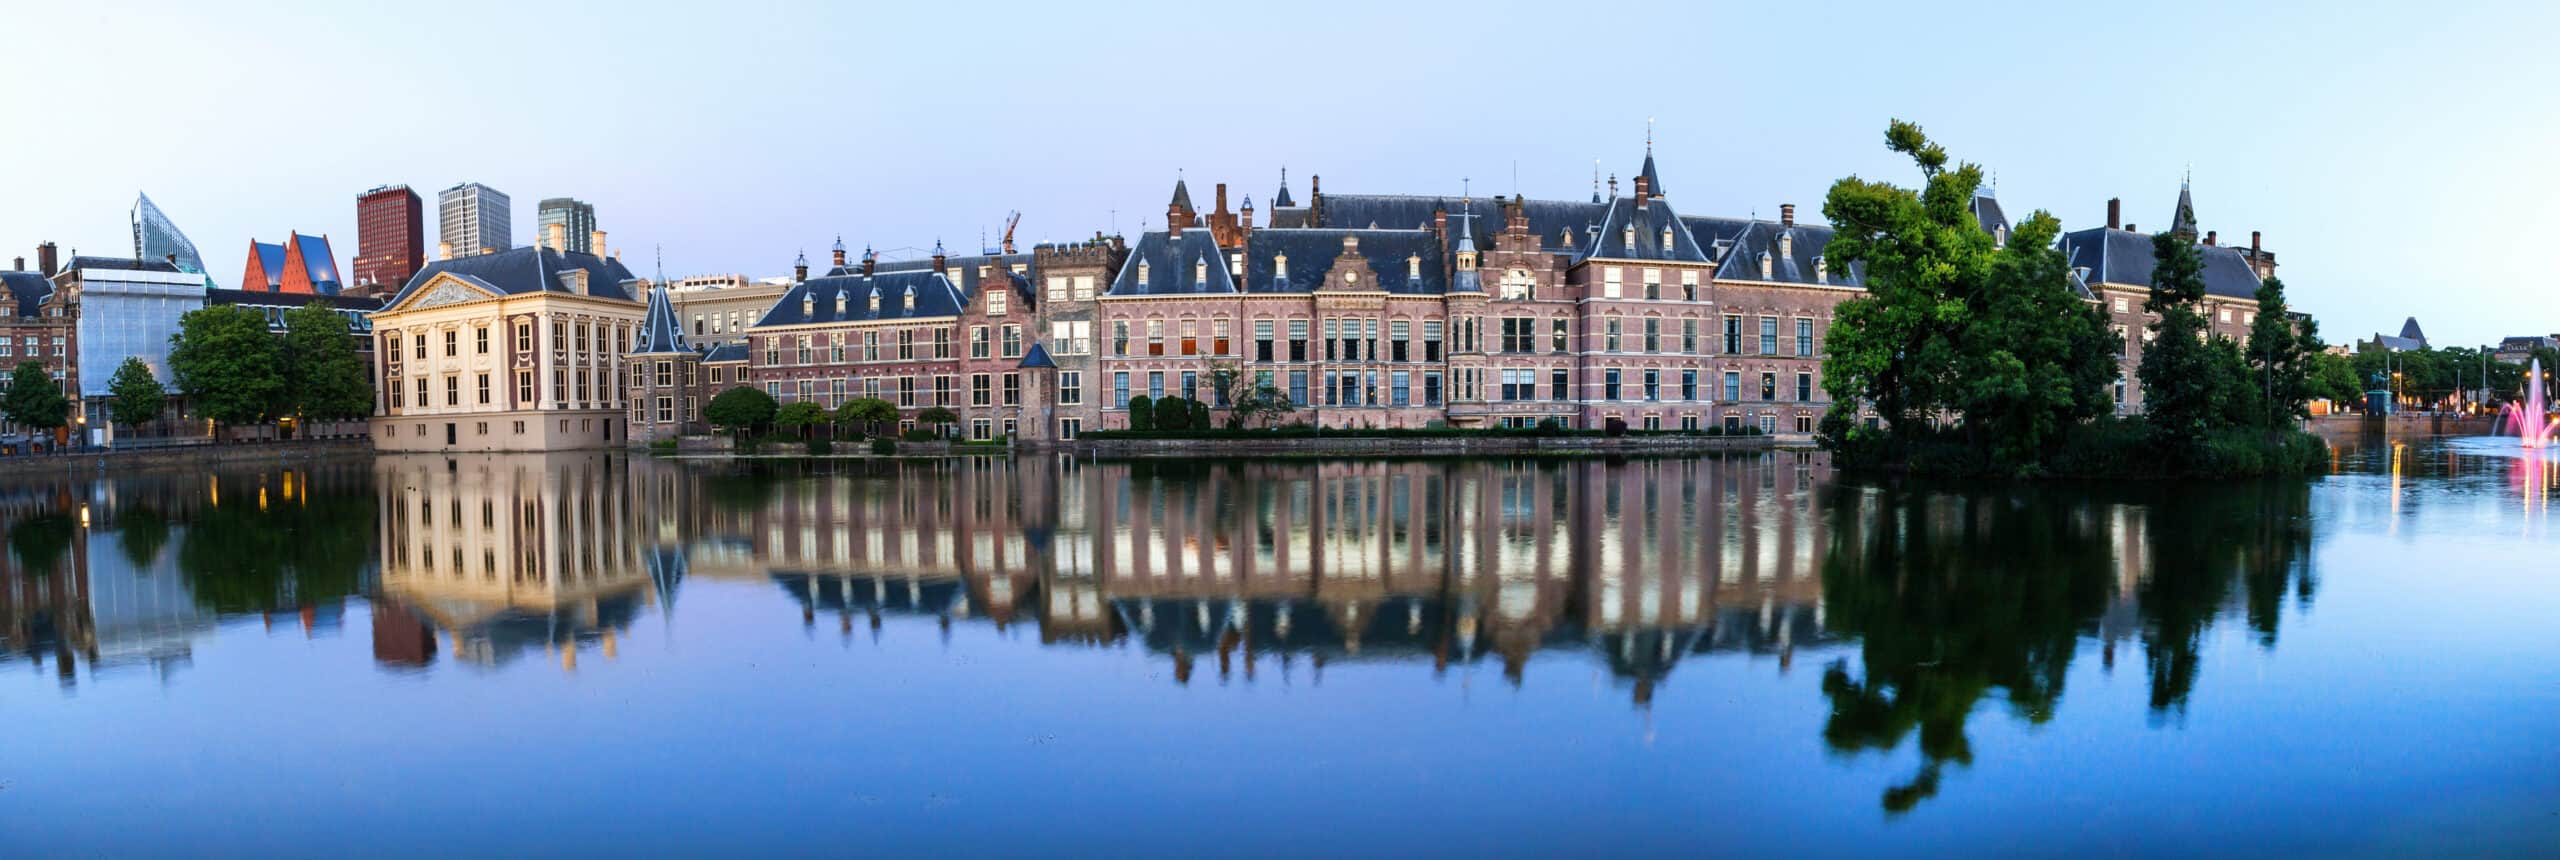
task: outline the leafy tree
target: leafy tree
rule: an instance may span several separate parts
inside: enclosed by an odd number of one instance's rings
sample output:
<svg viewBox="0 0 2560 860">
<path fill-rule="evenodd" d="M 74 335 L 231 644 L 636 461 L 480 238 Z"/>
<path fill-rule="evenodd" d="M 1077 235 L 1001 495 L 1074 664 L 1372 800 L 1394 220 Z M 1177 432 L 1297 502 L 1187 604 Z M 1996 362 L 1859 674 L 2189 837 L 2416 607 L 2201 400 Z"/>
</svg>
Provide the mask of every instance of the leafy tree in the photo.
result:
<svg viewBox="0 0 2560 860">
<path fill-rule="evenodd" d="M 2309 397 L 2327 399 L 2339 404 L 2348 405 L 2359 404 L 2365 389 L 2356 374 L 2353 360 L 2347 357 L 2323 352 L 2311 355 L 2311 367 L 2307 375 L 2306 387 Z"/>
<path fill-rule="evenodd" d="M 1868 292 L 1837 305 L 1824 364 L 1824 387 L 1838 403 L 1872 403 L 1891 433 L 1906 436 L 1927 425 L 1931 415 L 1950 402 L 1946 388 L 1954 377 L 1958 346 L 1956 338 L 1970 320 L 1969 294 L 1985 279 L 1992 262 L 1992 241 L 1969 210 L 1983 175 L 1979 167 L 1968 163 L 1949 168 L 1949 155 L 1915 124 L 1894 119 L 1885 135 L 1889 150 L 1909 156 L 1922 172 L 1924 187 L 1916 191 L 1853 176 L 1837 181 L 1827 193 L 1823 211 L 1838 229 L 1823 253 L 1836 266 L 1863 263 Z"/>
<path fill-rule="evenodd" d="M 0 394 L 0 411 L 11 421 L 28 428 L 49 430 L 63 426 L 67 419 L 69 404 L 59 385 L 39 361 L 23 361 L 15 368 L 5 394 Z"/>
<path fill-rule="evenodd" d="M 884 427 L 895 423 L 899 417 L 896 406 L 885 399 L 864 397 L 848 400 L 837 409 L 836 418 L 839 423 L 860 426 L 868 435 L 879 435 Z"/>
<path fill-rule="evenodd" d="M 777 426 L 792 431 L 797 435 L 804 435 L 806 428 L 825 422 L 830 417 L 828 411 L 816 403 L 807 401 L 799 401 L 780 406 L 774 416 L 773 421 Z"/>
<path fill-rule="evenodd" d="M 2206 320 L 2198 307 L 2205 294 L 2201 256 L 2195 246 L 2179 234 L 2163 233 L 2153 236 L 2155 262 L 2146 310 L 2159 318 L 2150 325 L 2154 337 L 2144 350 L 2138 373 L 2144 395 L 2146 418 L 2162 450 L 2186 459 L 2202 444 L 2205 435 L 2221 423 L 2225 381 L 2213 349 L 2204 339 Z"/>
<path fill-rule="evenodd" d="M 918 413 L 918 419 L 921 423 L 935 427 L 937 436 L 948 436 L 948 426 L 958 423 L 959 417 L 953 410 L 939 406 L 925 408 Z"/>
<path fill-rule="evenodd" d="M 1208 429 L 1211 425 L 1211 417 L 1210 410 L 1207 404 L 1195 399 L 1188 401 L 1189 413 L 1187 423 L 1191 429 Z"/>
<path fill-rule="evenodd" d="M 109 383 L 111 398 L 107 416 L 115 423 L 129 426 L 142 424 L 157 418 L 165 406 L 166 396 L 164 387 L 155 377 L 149 366 L 139 357 L 128 356 L 119 366 Z"/>
<path fill-rule="evenodd" d="M 1156 429 L 1156 416 L 1152 398 L 1146 395 L 1138 395 L 1130 400 L 1128 407 L 1129 430 L 1146 431 Z"/>
<path fill-rule="evenodd" d="M 2055 244 L 2060 222 L 2040 210 L 2016 226 L 2004 250 L 1999 251 L 1981 289 L 1973 294 L 1970 322 L 1959 340 L 1956 374 L 1950 390 L 1971 443 L 1991 450 L 1993 464 L 2002 471 L 2031 470 L 2055 448 L 2069 428 L 2112 409 L 2108 387 L 2116 373 L 2113 338 L 2102 309 L 2080 298 L 2072 288 L 2067 257 Z"/>
<path fill-rule="evenodd" d="M 736 386 L 718 394 L 705 406 L 703 414 L 706 420 L 717 426 L 729 428 L 733 433 L 741 434 L 774 419 L 779 406 L 769 394 L 750 386 Z"/>
<path fill-rule="evenodd" d="M 1153 403 L 1154 423 L 1155 428 L 1161 430 L 1189 430 L 1191 413 L 1188 402 L 1185 398 L 1169 396 L 1157 400 Z"/>
<path fill-rule="evenodd" d="M 2250 332 L 2247 357 L 2252 375 L 2259 383 L 2261 423 L 2269 429 L 2289 428 L 2308 415 L 2307 402 L 2313 398 L 2311 369 L 2319 348 L 2316 323 L 2307 318 L 2296 323 L 2291 317 L 2281 280 L 2269 276 L 2262 281 L 2256 295 L 2258 310 Z"/>
<path fill-rule="evenodd" d="M 347 318 L 323 303 L 315 301 L 285 314 L 286 329 L 281 350 L 281 371 L 284 381 L 284 411 L 311 420 L 339 420 L 361 417 L 371 413 L 374 395 L 368 373 L 350 335 Z"/>
<path fill-rule="evenodd" d="M 1229 428 L 1243 428 L 1256 419 L 1262 419 L 1266 425 L 1279 417 L 1293 412 L 1296 407 L 1286 393 L 1271 385 L 1261 383 L 1239 395 L 1233 400 L 1229 411 L 1228 424 Z"/>
<path fill-rule="evenodd" d="M 173 335 L 169 363 L 179 391 L 191 400 L 197 412 L 223 425 L 262 422 L 273 416 L 285 399 L 285 381 L 279 369 L 277 340 L 268 332 L 266 316 L 237 305 L 211 305 L 182 315 L 178 334 Z"/>
</svg>

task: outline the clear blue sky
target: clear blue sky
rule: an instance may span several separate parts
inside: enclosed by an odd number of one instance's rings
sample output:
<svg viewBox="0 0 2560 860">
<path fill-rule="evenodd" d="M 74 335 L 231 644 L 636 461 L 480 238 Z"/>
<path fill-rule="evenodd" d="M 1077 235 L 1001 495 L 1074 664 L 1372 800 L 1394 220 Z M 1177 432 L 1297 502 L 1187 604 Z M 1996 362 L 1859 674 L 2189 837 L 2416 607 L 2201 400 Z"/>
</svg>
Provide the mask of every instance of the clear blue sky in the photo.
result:
<svg viewBox="0 0 2560 860">
<path fill-rule="evenodd" d="M 1337 192 L 1456 192 L 1468 176 L 1481 196 L 1513 190 L 1541 196 L 1587 195 L 1592 164 L 1631 175 L 1651 116 L 1666 186 L 1683 212 L 1769 216 L 1790 201 L 1812 218 L 1830 181 L 1851 173 L 1910 182 L 1911 171 L 1879 146 L 1888 117 L 1916 119 L 1960 157 L 1997 171 L 1999 196 L 2014 218 L 2045 207 L 2073 228 L 2101 222 L 2111 195 L 2146 229 L 2167 225 L 2181 171 L 2192 168 L 2202 225 L 2239 239 L 2263 229 L 2295 298 L 2336 342 L 2419 316 L 2439 344 L 2560 330 L 2544 288 L 2543 237 L 2560 235 L 2551 151 L 2560 134 L 2560 65 L 2546 41 L 2560 18 L 2551 3 L 2187 4 L 1378 3 L 807 4 L 734 0 L 717 4 L 12 3 L 0 74 L 18 122 L 0 141 L 0 258 L 27 254 L 43 238 L 88 252 L 130 253 L 125 212 L 144 189 L 196 240 L 218 280 L 237 280 L 251 236 L 273 241 L 292 229 L 330 234 L 344 266 L 354 251 L 354 195 L 375 184 L 406 183 L 422 192 L 480 180 L 515 198 L 517 242 L 531 240 L 534 202 L 553 195 L 586 199 L 636 270 L 662 245 L 669 273 L 784 274 L 799 249 L 819 260 L 835 236 L 888 249 L 974 246 L 1013 209 L 1029 242 L 1157 223 L 1178 167 L 1203 203 L 1214 181 L 1266 202 L 1284 165 L 1302 202 L 1312 173 Z"/>
</svg>

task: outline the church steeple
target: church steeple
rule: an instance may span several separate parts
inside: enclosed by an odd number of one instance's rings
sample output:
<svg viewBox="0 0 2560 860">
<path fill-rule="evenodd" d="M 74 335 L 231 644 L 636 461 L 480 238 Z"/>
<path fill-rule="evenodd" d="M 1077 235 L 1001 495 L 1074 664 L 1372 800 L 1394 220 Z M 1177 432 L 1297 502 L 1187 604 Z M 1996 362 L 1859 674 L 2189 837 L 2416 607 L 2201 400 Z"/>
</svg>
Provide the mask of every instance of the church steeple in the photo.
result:
<svg viewBox="0 0 2560 860">
<path fill-rule="evenodd" d="M 1274 207 L 1291 208 L 1296 205 L 1290 193 L 1287 178 L 1285 165 L 1280 171 L 1280 182 L 1279 189 L 1273 200 Z"/>
<path fill-rule="evenodd" d="M 2192 203 L 2190 190 L 2191 178 L 2182 178 L 2181 188 L 2178 198 L 2172 224 L 2169 232 L 2191 243 L 2197 239 L 2198 227 Z"/>
<path fill-rule="evenodd" d="M 1646 189 L 1643 193 L 1650 197 L 1658 199 L 1664 197 L 1664 188 L 1657 172 L 1652 149 L 1652 120 L 1648 119 L 1644 159 L 1638 176 L 1639 188 Z"/>
</svg>

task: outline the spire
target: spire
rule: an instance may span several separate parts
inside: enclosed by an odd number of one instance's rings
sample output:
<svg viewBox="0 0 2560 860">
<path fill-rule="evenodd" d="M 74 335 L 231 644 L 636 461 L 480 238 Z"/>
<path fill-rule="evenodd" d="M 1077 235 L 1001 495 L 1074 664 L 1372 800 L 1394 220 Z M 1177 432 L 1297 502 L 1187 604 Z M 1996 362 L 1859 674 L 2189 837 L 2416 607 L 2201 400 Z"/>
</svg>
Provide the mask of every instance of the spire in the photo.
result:
<svg viewBox="0 0 2560 860">
<path fill-rule="evenodd" d="M 1592 192 L 1590 202 L 1596 204 L 1604 202 L 1601 192 L 1600 160 L 1595 158 L 1592 182 Z"/>
<path fill-rule="evenodd" d="M 1187 185 L 1178 168 L 1178 176 L 1169 205 L 1170 206 L 1187 212 L 1196 211 L 1194 207 L 1187 189 Z"/>
<path fill-rule="evenodd" d="M 2198 231 L 2196 219 L 2191 199 L 2189 178 L 2182 178 L 2181 189 L 2179 195 L 2170 233 L 2184 237 L 2187 241 L 2194 241 Z"/>
<path fill-rule="evenodd" d="M 1285 165 L 1280 169 L 1280 182 L 1279 189 L 1273 200 L 1273 206 L 1280 208 L 1290 208 L 1296 206 L 1289 190 Z"/>
<path fill-rule="evenodd" d="M 651 289 L 646 313 L 632 352 L 643 354 L 669 353 L 690 351 L 673 310 L 661 271 L 661 280 Z"/>
</svg>

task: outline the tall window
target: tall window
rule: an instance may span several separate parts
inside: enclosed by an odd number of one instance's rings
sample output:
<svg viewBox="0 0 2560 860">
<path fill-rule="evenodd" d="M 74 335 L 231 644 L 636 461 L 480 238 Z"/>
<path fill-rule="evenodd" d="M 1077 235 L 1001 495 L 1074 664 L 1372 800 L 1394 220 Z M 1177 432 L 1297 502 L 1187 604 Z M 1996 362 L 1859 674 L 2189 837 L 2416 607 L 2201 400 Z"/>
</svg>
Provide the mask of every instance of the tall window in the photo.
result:
<svg viewBox="0 0 2560 860">
<path fill-rule="evenodd" d="M 1621 393 L 1621 377 L 1622 371 L 1618 368 L 1606 368 L 1604 373 L 1602 399 L 1608 401 L 1615 401 L 1620 399 Z"/>
<path fill-rule="evenodd" d="M 1129 356 L 1130 342 L 1130 323 L 1124 320 L 1111 322 L 1112 330 L 1111 355 L 1116 356 Z"/>
<path fill-rule="evenodd" d="M 1795 321 L 1795 355 L 1802 357 L 1811 357 L 1814 353 L 1813 320 L 1800 318 Z"/>
<path fill-rule="evenodd" d="M 1621 350 L 1622 321 L 1618 318 L 1613 316 L 1606 319 L 1604 323 L 1604 347 L 1607 352 L 1617 352 Z"/>
<path fill-rule="evenodd" d="M 1146 321 L 1146 327 L 1148 343 L 1148 355 L 1161 356 L 1166 354 L 1165 325 L 1162 319 L 1151 319 Z"/>
<path fill-rule="evenodd" d="M 1660 397 L 1660 371 L 1656 369 L 1645 369 L 1642 374 L 1643 399 L 1650 401 L 1658 401 Z"/>
<path fill-rule="evenodd" d="M 1023 352 L 1023 338 L 1021 325 L 1015 324 L 1007 324 L 1001 328 L 1001 349 L 1000 356 L 1007 358 L 1019 358 Z"/>
<path fill-rule="evenodd" d="M 1060 371 L 1058 375 L 1058 404 L 1063 405 L 1081 405 L 1081 373 L 1077 371 Z"/>
<path fill-rule="evenodd" d="M 1567 318 L 1559 316 L 1551 320 L 1551 350 L 1559 354 L 1564 354 L 1572 351 L 1570 340 L 1570 324 Z"/>
<path fill-rule="evenodd" d="M 987 295 L 987 315 L 992 316 L 1003 316 L 1007 314 L 1008 295 L 1006 290 L 1000 286 L 990 284 L 986 291 Z"/>
<path fill-rule="evenodd" d="M 458 331 L 449 329 L 443 332 L 444 352 L 445 357 L 454 357 L 458 355 Z"/>
<path fill-rule="evenodd" d="M 1536 319 L 1527 317 L 1506 317 L 1501 319 L 1501 351 L 1507 353 L 1529 353 L 1534 351 Z"/>
<path fill-rule="evenodd" d="M 1118 371 L 1113 374 L 1112 382 L 1113 386 L 1111 405 L 1115 408 L 1128 408 L 1131 398 L 1130 373 L 1125 371 Z"/>
<path fill-rule="evenodd" d="M 1623 270 L 1619 267 L 1604 267 L 1603 272 L 1604 283 L 1603 298 L 1614 299 L 1621 298 L 1623 289 Z"/>
<path fill-rule="evenodd" d="M 1562 367 L 1550 370 L 1550 399 L 1559 402 L 1569 401 L 1572 397 L 1570 378 L 1570 372 Z"/>
<path fill-rule="evenodd" d="M 1760 376 L 1760 400 L 1777 400 L 1776 377 L 1775 372 L 1763 372 Z"/>
<path fill-rule="evenodd" d="M 475 336 L 476 354 L 487 355 L 491 350 L 491 336 L 490 327 L 484 325 L 475 328 Z"/>
<path fill-rule="evenodd" d="M 1795 380 L 1795 400 L 1802 402 L 1809 402 L 1813 400 L 1813 375 L 1809 372 L 1797 372 Z"/>
<path fill-rule="evenodd" d="M 1275 362 L 1275 327 L 1272 320 L 1254 320 L 1255 360 L 1261 362 Z"/>
<path fill-rule="evenodd" d="M 970 330 L 969 357 L 975 359 L 984 359 L 990 357 L 990 332 L 987 326 L 972 326 Z"/>
<path fill-rule="evenodd" d="M 1225 356 L 1232 354 L 1230 339 L 1230 322 L 1227 318 L 1219 317 L 1212 321 L 1212 355 Z"/>
<path fill-rule="evenodd" d="M 1438 362 L 1442 360 L 1443 323 L 1438 320 L 1426 320 L 1423 324 L 1424 362 Z"/>
<path fill-rule="evenodd" d="M 992 391 L 992 378 L 990 374 L 980 373 L 971 375 L 971 384 L 970 405 L 983 407 L 991 405 Z"/>
<path fill-rule="evenodd" d="M 1695 354 L 1699 352 L 1699 321 L 1694 318 L 1687 318 L 1682 320 L 1682 344 L 1681 351 L 1690 354 Z"/>
<path fill-rule="evenodd" d="M 1646 353 L 1660 352 L 1660 329 L 1661 319 L 1649 317 L 1643 320 L 1643 348 Z"/>
<path fill-rule="evenodd" d="M 1764 316 L 1759 319 L 1760 330 L 1759 345 L 1759 353 L 1765 355 L 1774 355 L 1779 354 L 1778 343 L 1778 321 L 1776 317 Z"/>
<path fill-rule="evenodd" d="M 1723 335 L 1722 354 L 1738 354 L 1741 350 L 1741 317 L 1737 315 L 1725 315 L 1723 319 Z"/>
</svg>

